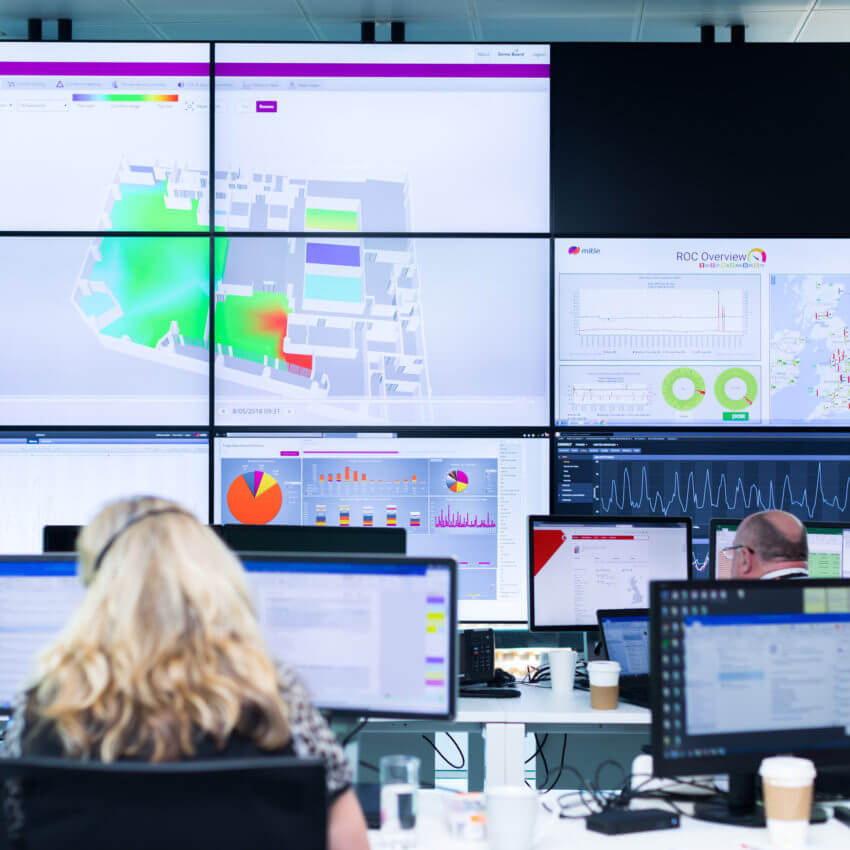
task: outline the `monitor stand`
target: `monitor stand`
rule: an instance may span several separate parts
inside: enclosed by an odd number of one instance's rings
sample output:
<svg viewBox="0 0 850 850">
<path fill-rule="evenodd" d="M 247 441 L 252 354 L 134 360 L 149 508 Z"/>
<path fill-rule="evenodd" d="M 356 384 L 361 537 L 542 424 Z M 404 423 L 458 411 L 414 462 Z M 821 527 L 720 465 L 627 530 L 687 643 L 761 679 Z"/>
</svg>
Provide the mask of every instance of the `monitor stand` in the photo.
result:
<svg viewBox="0 0 850 850">
<path fill-rule="evenodd" d="M 763 807 L 756 805 L 756 792 L 758 781 L 756 774 L 729 774 L 729 796 L 719 796 L 708 800 L 695 803 L 693 817 L 702 820 L 734 826 L 759 828 L 766 826 Z M 821 823 L 827 820 L 826 812 L 818 806 L 813 806 L 810 823 Z"/>
</svg>

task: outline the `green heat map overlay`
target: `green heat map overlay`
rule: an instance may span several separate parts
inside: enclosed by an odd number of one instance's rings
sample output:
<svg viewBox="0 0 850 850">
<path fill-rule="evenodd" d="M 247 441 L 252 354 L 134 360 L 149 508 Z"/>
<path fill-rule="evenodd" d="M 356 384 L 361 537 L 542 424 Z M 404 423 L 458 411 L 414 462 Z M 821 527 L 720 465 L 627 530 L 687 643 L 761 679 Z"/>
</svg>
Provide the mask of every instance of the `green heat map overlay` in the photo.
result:
<svg viewBox="0 0 850 850">
<path fill-rule="evenodd" d="M 209 301 L 209 241 L 202 238 L 158 238 L 154 237 L 122 238 L 103 238 L 100 246 L 101 260 L 93 268 L 92 279 L 105 282 L 124 316 L 100 330 L 104 335 L 117 338 L 128 336 L 132 342 L 152 348 L 170 331 L 172 322 L 176 322 L 180 333 L 188 344 L 204 347 Z"/>
<path fill-rule="evenodd" d="M 319 229 L 335 231 L 357 231 L 358 227 L 357 218 L 357 213 L 353 211 L 347 211 L 307 208 L 305 216 L 305 229 Z"/>
<path fill-rule="evenodd" d="M 112 229 L 128 231 L 135 230 L 168 231 L 209 231 L 208 225 L 198 225 L 197 213 L 198 200 L 191 200 L 191 210 L 176 210 L 167 208 L 165 204 L 167 189 L 167 180 L 151 185 L 121 184 L 121 199 L 114 202 L 110 215 Z"/>
<path fill-rule="evenodd" d="M 223 301 L 217 303 L 215 315 L 215 337 L 217 347 L 231 348 L 234 357 L 262 364 L 266 358 L 283 361 L 289 367 L 312 372 L 312 355 L 284 354 L 283 345 L 287 333 L 288 315 L 292 309 L 286 296 L 282 293 L 268 292 L 255 292 L 249 296 L 226 295 Z M 218 240 L 216 244 L 216 279 L 219 284 L 223 278 L 229 240 Z"/>
</svg>

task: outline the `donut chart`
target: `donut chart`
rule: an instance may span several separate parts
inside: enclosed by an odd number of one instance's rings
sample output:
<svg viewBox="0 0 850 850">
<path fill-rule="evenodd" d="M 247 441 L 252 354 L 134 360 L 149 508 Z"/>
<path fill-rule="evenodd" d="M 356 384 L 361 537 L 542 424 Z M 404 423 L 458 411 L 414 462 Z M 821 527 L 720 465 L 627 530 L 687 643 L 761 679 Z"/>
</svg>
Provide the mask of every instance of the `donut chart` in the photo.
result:
<svg viewBox="0 0 850 850">
<path fill-rule="evenodd" d="M 758 393 L 758 386 L 756 378 L 748 371 L 739 367 L 730 367 L 719 374 L 714 385 L 714 393 L 720 405 L 730 411 L 739 411 L 746 410 L 753 405 Z M 734 398 L 729 394 L 727 386 L 731 380 L 743 381 L 744 387 L 744 394 L 739 398 Z"/>
<path fill-rule="evenodd" d="M 696 371 L 688 367 L 679 367 L 666 375 L 662 383 L 662 395 L 666 403 L 675 410 L 686 412 L 694 409 L 705 399 L 706 391 L 705 382 L 702 376 Z M 684 386 L 685 392 L 681 392 Z"/>
<path fill-rule="evenodd" d="M 232 515 L 239 523 L 261 525 L 270 523 L 278 514 L 284 501 L 280 485 L 271 475 L 260 470 L 255 470 L 240 475 L 231 482 L 227 494 L 227 505 Z"/>
<path fill-rule="evenodd" d="M 467 488 L 469 482 L 467 474 L 459 469 L 449 471 L 446 480 L 446 486 L 451 492 L 460 493 Z"/>
</svg>

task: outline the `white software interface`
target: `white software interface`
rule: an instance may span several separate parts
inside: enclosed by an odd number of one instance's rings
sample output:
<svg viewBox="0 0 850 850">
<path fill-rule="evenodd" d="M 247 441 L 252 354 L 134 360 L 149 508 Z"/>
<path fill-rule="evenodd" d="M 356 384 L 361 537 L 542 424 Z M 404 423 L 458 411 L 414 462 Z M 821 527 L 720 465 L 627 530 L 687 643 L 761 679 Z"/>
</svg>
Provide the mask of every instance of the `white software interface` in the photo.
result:
<svg viewBox="0 0 850 850">
<path fill-rule="evenodd" d="M 75 562 L 61 559 L 22 561 L 7 560 L 0 557 L 0 684 L 0 710 L 10 708 L 14 697 L 29 684 L 34 674 L 37 656 L 65 626 L 84 593 L 84 589 L 77 575 Z"/>
<path fill-rule="evenodd" d="M 38 43 L 0 43 L 0 114 L 4 130 L 0 135 L 0 230 L 100 230 L 185 231 L 208 229 L 209 91 L 209 46 L 204 44 Z"/>
<path fill-rule="evenodd" d="M 272 656 L 291 665 L 299 673 L 316 704 L 324 708 L 410 713 L 443 714 L 449 712 L 452 683 L 450 676 L 451 628 L 450 572 L 446 567 L 399 563 L 387 566 L 359 562 L 328 564 L 245 560 L 245 564 L 262 628 Z"/>
<path fill-rule="evenodd" d="M 319 236 L 307 239 L 217 238 L 216 375 L 216 423 L 222 425 L 395 425 L 486 426 L 545 425 L 549 416 L 549 244 L 547 239 L 342 239 Z"/>
<path fill-rule="evenodd" d="M 596 626 L 598 609 L 647 608 L 650 580 L 687 579 L 689 559 L 687 526 L 683 523 L 658 524 L 622 523 L 584 523 L 578 520 L 553 523 L 536 523 L 533 529 L 534 619 L 536 626 Z"/>
<path fill-rule="evenodd" d="M 119 432 L 57 435 L 41 432 L 24 433 L 6 432 L 0 435 L 0 548 L 5 553 L 37 553 L 42 551 L 42 530 L 44 525 L 85 525 L 100 508 L 112 500 L 141 495 L 154 495 L 174 500 L 189 509 L 204 523 L 208 516 L 208 443 L 206 434 L 194 432 L 163 432 L 159 435 L 123 434 Z"/>
<path fill-rule="evenodd" d="M 209 240 L 205 238 L 104 237 L 100 238 L 71 238 L 11 237 L 0 240 L 0 335 L 10 356 L 0 358 L 0 425 L 180 425 L 209 421 Z"/>
<path fill-rule="evenodd" d="M 819 526 L 815 523 L 807 527 L 807 536 L 809 553 L 808 560 L 809 577 L 813 579 L 822 578 L 836 579 L 848 577 L 848 565 L 850 565 L 850 528 L 835 528 Z M 733 546 L 738 524 L 730 524 L 718 527 L 715 531 L 715 578 L 719 579 L 732 579 L 732 553 L 724 554 L 722 549 Z"/>
<path fill-rule="evenodd" d="M 684 622 L 686 729 L 688 735 L 764 732 L 821 727 L 850 727 L 850 614 L 825 611 L 821 614 L 758 614 L 688 617 Z M 846 590 L 842 588 L 844 611 L 850 599 Z"/>
<path fill-rule="evenodd" d="M 549 45 L 217 44 L 216 49 L 216 225 L 232 230 L 403 232 L 546 232 L 549 228 Z"/>
<path fill-rule="evenodd" d="M 602 626 L 609 659 L 618 662 L 621 666 L 621 672 L 623 676 L 645 675 L 649 674 L 649 622 L 647 616 L 633 618 L 621 617 L 602 619 Z"/>
<path fill-rule="evenodd" d="M 470 621 L 527 620 L 527 515 L 548 509 L 548 445 L 545 437 L 457 438 L 396 437 L 390 434 L 257 436 L 232 434 L 215 440 L 217 480 L 214 487 L 214 521 L 218 523 L 323 525 L 363 527 L 405 527 L 408 555 L 453 557 L 459 566 L 459 618 Z"/>
<path fill-rule="evenodd" d="M 556 332 L 555 337 L 556 421 L 561 424 L 709 425 L 732 426 L 768 424 L 837 426 L 850 424 L 850 368 L 845 353 L 850 325 L 850 242 L 845 240 L 609 239 L 560 239 L 556 244 Z"/>
</svg>

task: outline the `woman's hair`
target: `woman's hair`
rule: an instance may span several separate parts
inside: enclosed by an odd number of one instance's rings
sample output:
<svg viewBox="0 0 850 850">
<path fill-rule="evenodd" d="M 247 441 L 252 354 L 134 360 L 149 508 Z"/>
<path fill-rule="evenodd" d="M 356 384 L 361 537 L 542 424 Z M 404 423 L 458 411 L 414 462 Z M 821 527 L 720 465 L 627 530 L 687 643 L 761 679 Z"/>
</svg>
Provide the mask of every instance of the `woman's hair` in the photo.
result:
<svg viewBox="0 0 850 850">
<path fill-rule="evenodd" d="M 98 758 L 107 763 L 127 756 L 162 762 L 194 755 L 198 734 L 206 734 L 221 749 L 235 730 L 253 741 L 260 749 L 279 749 L 289 741 L 288 711 L 279 687 L 276 670 L 264 646 L 241 564 L 215 534 L 178 505 L 156 497 L 118 501 L 104 508 L 80 534 L 77 542 L 80 575 L 88 590 L 73 618 L 50 648 L 40 656 L 35 683 L 29 693 L 29 711 L 37 726 L 44 722 L 55 729 L 67 755 Z"/>
</svg>

